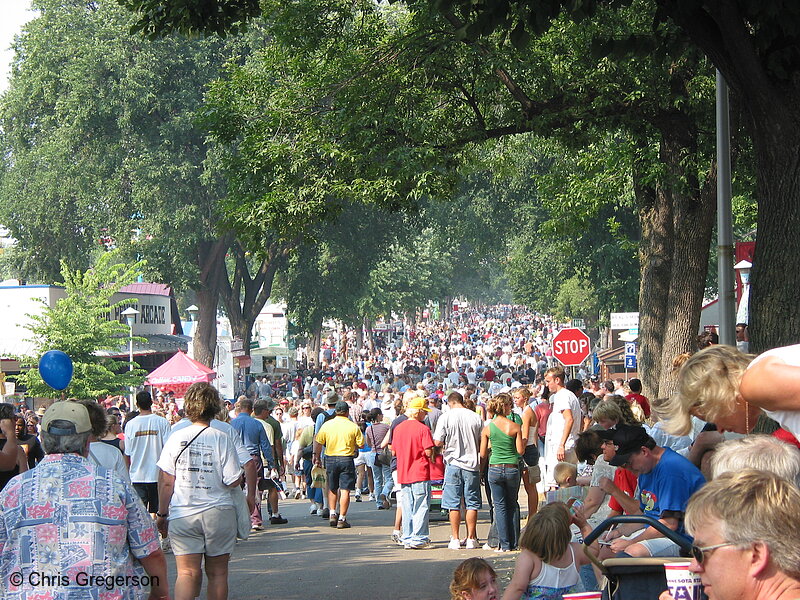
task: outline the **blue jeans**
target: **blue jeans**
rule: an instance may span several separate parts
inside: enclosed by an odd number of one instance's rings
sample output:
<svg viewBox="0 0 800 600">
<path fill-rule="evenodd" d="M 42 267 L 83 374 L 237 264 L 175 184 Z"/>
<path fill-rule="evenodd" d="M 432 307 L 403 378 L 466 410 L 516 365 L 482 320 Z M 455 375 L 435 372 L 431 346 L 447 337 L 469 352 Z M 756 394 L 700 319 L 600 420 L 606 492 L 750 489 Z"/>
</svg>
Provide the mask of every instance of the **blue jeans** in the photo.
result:
<svg viewBox="0 0 800 600">
<path fill-rule="evenodd" d="M 381 506 L 380 495 L 384 494 L 388 497 L 391 492 L 394 484 L 390 465 L 382 465 L 374 463 L 371 467 L 373 474 L 376 503 L 377 506 Z"/>
<path fill-rule="evenodd" d="M 429 528 L 428 517 L 431 493 L 431 485 L 429 481 L 408 484 L 401 484 L 400 498 L 402 513 L 402 532 L 401 541 L 405 544 L 415 545 L 424 543 L 429 541 Z"/>
<path fill-rule="evenodd" d="M 488 472 L 488 480 L 492 495 L 495 521 L 501 549 L 510 550 L 517 547 L 518 539 L 517 529 L 514 522 L 519 509 L 517 500 L 520 483 L 520 467 L 508 467 L 490 464 Z"/>
<path fill-rule="evenodd" d="M 312 480 L 311 473 L 313 465 L 312 461 L 309 459 L 303 459 L 303 470 L 305 478 L 307 495 L 308 499 L 321 505 L 323 504 L 323 490 L 320 488 L 312 488 Z"/>
</svg>

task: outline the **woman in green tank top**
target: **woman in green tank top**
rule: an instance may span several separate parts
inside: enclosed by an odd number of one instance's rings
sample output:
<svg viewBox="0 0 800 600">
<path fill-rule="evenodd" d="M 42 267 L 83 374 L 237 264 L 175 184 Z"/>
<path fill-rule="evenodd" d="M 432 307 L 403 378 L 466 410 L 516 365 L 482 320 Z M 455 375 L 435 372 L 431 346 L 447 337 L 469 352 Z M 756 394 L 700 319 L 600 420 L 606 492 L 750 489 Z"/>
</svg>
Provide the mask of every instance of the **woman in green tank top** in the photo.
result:
<svg viewBox="0 0 800 600">
<path fill-rule="evenodd" d="M 481 439 L 481 457 L 484 462 L 488 459 L 489 467 L 487 477 L 491 492 L 499 541 L 498 551 L 502 552 L 511 550 L 516 548 L 518 540 L 517 528 L 514 523 L 516 505 L 520 483 L 520 470 L 519 465 L 520 457 L 525 448 L 521 432 L 521 425 L 513 420 L 511 395 L 501 393 L 492 398 L 489 402 L 488 408 L 493 417 L 491 422 L 483 429 Z"/>
</svg>

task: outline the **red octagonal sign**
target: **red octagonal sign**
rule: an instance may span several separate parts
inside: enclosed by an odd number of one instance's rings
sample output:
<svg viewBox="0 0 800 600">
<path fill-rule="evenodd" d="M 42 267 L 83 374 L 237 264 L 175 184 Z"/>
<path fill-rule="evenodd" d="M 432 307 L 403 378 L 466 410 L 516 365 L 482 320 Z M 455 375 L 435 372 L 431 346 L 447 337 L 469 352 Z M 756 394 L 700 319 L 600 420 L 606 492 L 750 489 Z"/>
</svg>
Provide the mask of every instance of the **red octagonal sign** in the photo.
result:
<svg viewBox="0 0 800 600">
<path fill-rule="evenodd" d="M 587 334 L 580 329 L 574 328 L 561 329 L 553 339 L 553 356 L 557 359 L 565 366 L 577 366 L 587 359 L 590 353 L 590 340 Z"/>
</svg>

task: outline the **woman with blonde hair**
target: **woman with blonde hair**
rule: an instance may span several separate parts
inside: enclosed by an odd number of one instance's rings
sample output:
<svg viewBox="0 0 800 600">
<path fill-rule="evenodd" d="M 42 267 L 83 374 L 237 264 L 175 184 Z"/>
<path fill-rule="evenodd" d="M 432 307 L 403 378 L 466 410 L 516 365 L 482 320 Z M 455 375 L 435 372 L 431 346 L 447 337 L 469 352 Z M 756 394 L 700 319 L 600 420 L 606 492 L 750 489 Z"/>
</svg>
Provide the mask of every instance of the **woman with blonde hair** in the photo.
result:
<svg viewBox="0 0 800 600">
<path fill-rule="evenodd" d="M 163 536 L 169 535 L 176 561 L 177 575 L 174 591 L 175 600 L 191 600 L 199 595 L 202 581 L 202 563 L 205 559 L 205 571 L 208 577 L 207 595 L 210 600 L 223 600 L 228 596 L 228 562 L 236 541 L 237 521 L 231 489 L 241 484 L 243 472 L 231 437 L 226 433 L 210 427 L 210 423 L 219 413 L 221 402 L 217 390 L 208 383 L 194 383 L 185 393 L 184 412 L 192 424 L 172 433 L 165 444 L 157 464 L 161 472 L 158 481 L 159 503 L 157 525 Z"/>
<path fill-rule="evenodd" d="M 510 392 L 517 408 L 521 411 L 522 421 L 522 436 L 525 443 L 525 449 L 523 455 L 523 465 L 522 480 L 526 493 L 528 505 L 528 516 L 534 514 L 538 508 L 538 492 L 535 485 L 541 480 L 541 474 L 539 464 L 538 437 L 537 433 L 538 427 L 538 419 L 533 409 L 530 405 L 531 391 L 526 387 L 517 387 Z"/>
<path fill-rule="evenodd" d="M 593 411 L 593 420 L 601 427 L 606 430 L 616 428 L 617 425 L 621 423 L 625 424 L 625 420 L 618 404 L 613 401 L 609 401 L 604 399 L 597 404 Z"/>
<path fill-rule="evenodd" d="M 693 415 L 716 425 L 719 431 L 732 431 L 738 433 L 749 433 L 754 426 L 762 409 L 789 409 L 793 412 L 779 414 L 795 415 L 795 421 L 799 413 L 795 412 L 800 406 L 800 401 L 792 400 L 791 396 L 775 398 L 771 393 L 779 386 L 779 380 L 765 378 L 763 372 L 779 363 L 788 366 L 781 358 L 770 358 L 768 352 L 757 359 L 764 364 L 757 368 L 752 355 L 744 354 L 732 346 L 714 345 L 695 353 L 680 367 L 677 393 L 659 405 L 658 414 L 665 422 L 665 430 L 675 435 L 687 435 L 691 430 L 691 419 Z M 800 426 L 791 432 L 797 436 L 800 431 Z M 769 416 L 780 422 L 778 418 L 769 412 Z M 791 368 L 800 375 L 800 369 Z M 746 372 L 749 380 L 744 381 Z"/>
<path fill-rule="evenodd" d="M 480 454 L 482 464 L 488 462 L 487 480 L 491 491 L 495 520 L 499 542 L 498 552 L 505 552 L 515 549 L 517 545 L 518 509 L 517 501 L 520 483 L 520 459 L 525 450 L 525 444 L 522 438 L 522 429 L 519 416 L 512 413 L 513 400 L 509 394 L 502 393 L 495 396 L 489 401 L 488 410 L 492 417 L 490 423 L 482 429 Z"/>
</svg>

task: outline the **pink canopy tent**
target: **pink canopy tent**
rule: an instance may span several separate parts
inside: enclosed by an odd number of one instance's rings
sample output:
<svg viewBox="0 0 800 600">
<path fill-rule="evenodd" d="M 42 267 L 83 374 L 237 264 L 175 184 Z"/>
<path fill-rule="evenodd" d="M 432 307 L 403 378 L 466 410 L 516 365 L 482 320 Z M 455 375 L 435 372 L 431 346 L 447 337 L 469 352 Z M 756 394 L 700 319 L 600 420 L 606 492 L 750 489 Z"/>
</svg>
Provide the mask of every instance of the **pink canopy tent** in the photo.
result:
<svg viewBox="0 0 800 600">
<path fill-rule="evenodd" d="M 209 382 L 217 376 L 215 372 L 201 363 L 189 357 L 179 350 L 173 357 L 148 375 L 145 382 L 164 391 L 172 390 L 177 398 L 182 398 L 186 390 L 191 384 L 199 382 Z"/>
</svg>

